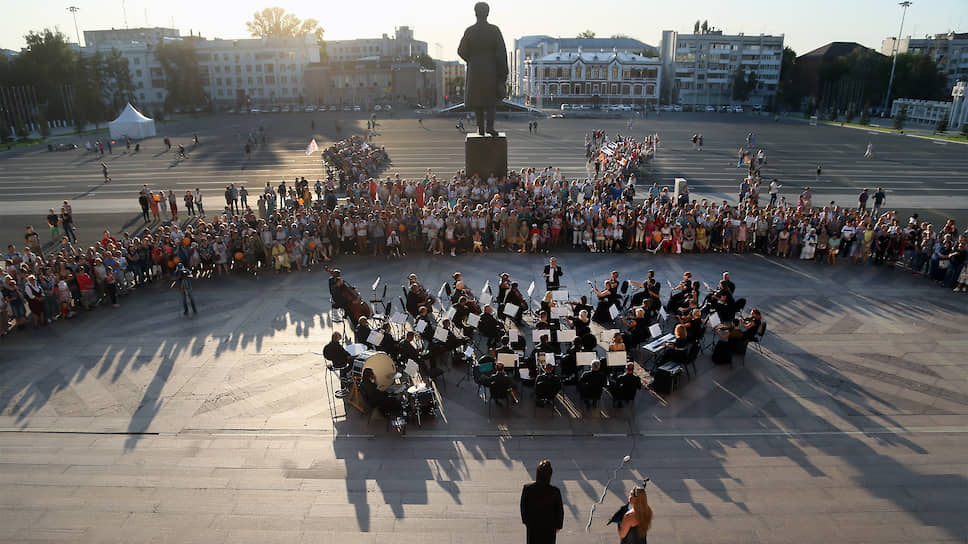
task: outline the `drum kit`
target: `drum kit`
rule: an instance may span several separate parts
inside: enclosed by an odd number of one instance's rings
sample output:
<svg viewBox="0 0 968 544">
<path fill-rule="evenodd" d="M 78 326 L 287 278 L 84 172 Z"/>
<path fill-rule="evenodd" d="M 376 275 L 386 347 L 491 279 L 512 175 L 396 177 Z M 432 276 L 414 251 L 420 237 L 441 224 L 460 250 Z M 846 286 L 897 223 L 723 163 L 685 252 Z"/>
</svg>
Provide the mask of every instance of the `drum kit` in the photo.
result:
<svg viewBox="0 0 968 544">
<path fill-rule="evenodd" d="M 362 343 L 347 346 L 347 350 L 354 358 L 351 371 L 353 382 L 351 393 L 347 398 L 348 402 L 362 411 L 366 411 L 360 403 L 359 384 L 366 369 L 372 369 L 378 390 L 386 392 L 399 405 L 398 416 L 394 417 L 390 423 L 393 428 L 405 435 L 407 422 L 413 420 L 420 427 L 425 417 L 436 417 L 439 409 L 439 399 L 432 382 L 421 376 L 418 365 L 410 360 L 403 371 L 398 370 L 393 360 L 385 352 L 369 350 Z"/>
</svg>

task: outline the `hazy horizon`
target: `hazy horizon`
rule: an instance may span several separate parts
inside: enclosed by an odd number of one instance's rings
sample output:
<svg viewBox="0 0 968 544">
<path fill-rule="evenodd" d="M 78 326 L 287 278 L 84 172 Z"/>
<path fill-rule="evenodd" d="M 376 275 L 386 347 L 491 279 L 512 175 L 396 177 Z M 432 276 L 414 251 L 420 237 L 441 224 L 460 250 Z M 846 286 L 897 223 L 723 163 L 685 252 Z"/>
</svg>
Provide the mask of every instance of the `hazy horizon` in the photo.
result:
<svg viewBox="0 0 968 544">
<path fill-rule="evenodd" d="M 574 0 L 565 0 L 548 9 L 504 0 L 492 0 L 490 21 L 500 27 L 510 50 L 513 40 L 527 34 L 572 37 L 589 28 L 602 38 L 621 33 L 658 47 L 663 29 L 691 34 L 695 20 L 705 21 L 728 34 L 784 34 L 784 44 L 802 54 L 832 41 L 854 41 L 879 51 L 882 40 L 897 34 L 902 10 L 894 0 L 816 0 L 808 4 L 787 0 L 745 11 L 736 10 L 734 5 L 710 0 L 695 0 L 684 5 L 645 0 L 631 7 L 626 3 L 610 0 L 594 4 L 594 9 Z M 113 0 L 95 3 L 89 0 L 39 1 L 9 5 L 0 24 L 0 47 L 19 51 L 25 44 L 23 37 L 30 31 L 57 28 L 76 42 L 74 22 L 67 6 L 78 6 L 77 23 L 83 41 L 83 31 L 125 27 L 125 11 L 128 27 L 175 27 L 185 36 L 191 32 L 209 38 L 237 39 L 250 37 L 244 27 L 255 11 L 277 5 L 301 18 L 316 18 L 325 30 L 325 40 L 378 38 L 385 33 L 392 36 L 396 26 L 411 26 L 416 39 L 427 42 L 430 56 L 444 60 L 456 59 L 456 48 L 464 28 L 474 23 L 473 2 L 460 3 L 429 0 L 368 3 L 364 15 L 330 3 L 314 9 L 293 1 L 237 0 L 227 12 L 219 6 L 181 0 L 170 0 L 160 5 L 143 0 Z M 968 0 L 915 0 L 905 19 L 903 36 L 921 37 L 951 31 L 968 31 Z M 672 14 L 665 6 L 676 6 Z"/>
</svg>

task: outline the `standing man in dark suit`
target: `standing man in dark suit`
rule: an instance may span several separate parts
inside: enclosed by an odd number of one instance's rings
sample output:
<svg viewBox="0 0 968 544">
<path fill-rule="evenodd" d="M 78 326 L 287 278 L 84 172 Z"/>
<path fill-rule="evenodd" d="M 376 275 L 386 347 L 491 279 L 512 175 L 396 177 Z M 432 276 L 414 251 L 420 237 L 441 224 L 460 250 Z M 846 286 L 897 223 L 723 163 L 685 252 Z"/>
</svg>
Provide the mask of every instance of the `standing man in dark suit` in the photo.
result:
<svg viewBox="0 0 968 544">
<path fill-rule="evenodd" d="M 550 484 L 552 473 L 552 467 L 549 460 L 542 460 L 536 470 L 535 482 L 524 485 L 522 492 L 520 506 L 522 522 L 527 526 L 527 544 L 554 544 L 556 540 L 556 534 L 563 526 L 563 504 L 560 491 L 557 487 Z"/>
<path fill-rule="evenodd" d="M 505 44 L 500 29 L 496 26 L 487 22 L 490 7 L 484 2 L 477 2 L 474 7 L 477 23 L 467 28 L 458 48 L 458 54 L 467 64 L 465 102 L 466 109 L 475 111 L 479 135 L 483 136 L 486 129 L 487 135 L 496 136 L 494 121 L 496 105 L 506 97 L 506 82 L 509 71 Z"/>
<path fill-rule="evenodd" d="M 551 257 L 549 264 L 544 266 L 543 275 L 546 282 L 546 291 L 552 291 L 560 289 L 560 279 L 562 275 L 562 269 L 557 263 L 556 257 Z"/>
</svg>

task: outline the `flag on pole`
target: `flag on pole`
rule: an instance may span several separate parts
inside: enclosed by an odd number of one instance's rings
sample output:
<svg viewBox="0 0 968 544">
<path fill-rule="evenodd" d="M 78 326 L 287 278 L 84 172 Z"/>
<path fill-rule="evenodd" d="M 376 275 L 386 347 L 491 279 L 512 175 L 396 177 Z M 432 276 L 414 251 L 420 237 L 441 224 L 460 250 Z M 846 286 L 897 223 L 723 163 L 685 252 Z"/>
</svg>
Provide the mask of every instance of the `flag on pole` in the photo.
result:
<svg viewBox="0 0 968 544">
<path fill-rule="evenodd" d="M 310 155 L 315 152 L 318 151 L 318 146 L 315 140 L 315 138 L 312 138 L 306 149 L 306 155 Z"/>
</svg>

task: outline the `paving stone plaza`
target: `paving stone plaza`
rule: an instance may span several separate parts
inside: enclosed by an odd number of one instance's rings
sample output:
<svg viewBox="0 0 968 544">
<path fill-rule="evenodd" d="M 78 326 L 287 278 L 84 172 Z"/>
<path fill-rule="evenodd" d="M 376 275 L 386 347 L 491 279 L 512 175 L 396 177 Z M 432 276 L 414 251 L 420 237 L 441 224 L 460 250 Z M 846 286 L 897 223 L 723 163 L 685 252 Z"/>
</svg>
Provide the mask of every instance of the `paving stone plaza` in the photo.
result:
<svg viewBox="0 0 968 544">
<path fill-rule="evenodd" d="M 615 528 L 605 523 L 636 482 L 648 477 L 654 542 L 959 542 L 968 539 L 968 464 L 963 453 L 968 445 L 968 298 L 892 267 L 781 260 L 754 255 L 596 255 L 565 250 L 557 254 L 571 292 L 588 295 L 585 280 L 603 280 L 611 269 L 640 282 L 651 267 L 661 281 L 677 281 L 685 270 L 711 284 L 727 269 L 748 305 L 760 308 L 769 327 L 761 351 L 751 349 L 730 367 L 712 365 L 708 352 L 700 356 L 695 373 L 669 396 L 643 390 L 633 408 L 583 410 L 574 387 L 567 386 L 555 409 L 533 412 L 527 388 L 519 405 L 489 414 L 461 365 L 449 370 L 440 389 L 441 414 L 400 436 L 332 396 L 336 383 L 319 353 L 339 323 L 332 322 L 326 272 L 318 270 L 258 278 L 238 275 L 195 283 L 199 315 L 185 319 L 175 291 L 153 286 L 65 323 L 0 339 L 0 542 L 328 542 L 499 543 L 524 541 L 519 512 L 520 486 L 532 480 L 537 461 L 550 459 L 566 505 L 561 543 L 616 543 Z M 735 169 L 735 152 L 748 132 L 755 130 L 789 199 L 810 184 L 818 200 L 853 205 L 861 187 L 887 188 L 889 208 L 966 222 L 968 153 L 956 144 L 738 115 L 664 114 L 635 123 L 633 134 L 658 132 L 663 142 L 653 168 L 658 180 L 687 177 L 698 197 L 734 199 L 742 170 Z M 255 187 L 301 174 L 314 181 L 319 160 L 302 152 L 313 133 L 322 148 L 335 137 L 332 118 L 308 118 L 272 115 L 179 121 L 166 126 L 173 138 L 187 142 L 196 131 L 204 144 L 181 164 L 160 153 L 160 138 L 147 141 L 140 155 L 109 155 L 113 181 L 103 186 L 98 162 L 82 153 L 30 151 L 0 157 L 0 233 L 20 244 L 24 222 L 41 223 L 48 208 L 72 200 L 82 241 L 142 226 L 136 196 L 142 184 L 176 190 L 200 186 L 214 205 L 228 181 Z M 434 291 L 457 270 L 474 291 L 504 271 L 523 285 L 540 280 L 546 256 L 496 253 L 455 257 L 411 254 L 398 262 L 347 256 L 335 262 L 366 299 L 378 275 L 395 299 L 411 271 Z M 557 166 L 570 177 L 584 175 L 583 137 L 595 128 L 628 133 L 625 120 L 541 119 L 537 136 L 529 136 L 523 118 L 498 123 L 508 133 L 511 168 Z M 382 119 L 375 143 L 387 146 L 395 171 L 414 178 L 430 169 L 447 177 L 463 165 L 462 140 L 449 119 Z M 271 142 L 247 163 L 235 136 L 263 124 Z M 693 153 L 687 136 L 702 130 L 707 150 Z M 879 157 L 865 162 L 864 147 L 873 137 Z M 827 174 L 818 182 L 813 171 L 819 161 Z"/>
</svg>

